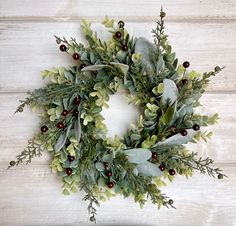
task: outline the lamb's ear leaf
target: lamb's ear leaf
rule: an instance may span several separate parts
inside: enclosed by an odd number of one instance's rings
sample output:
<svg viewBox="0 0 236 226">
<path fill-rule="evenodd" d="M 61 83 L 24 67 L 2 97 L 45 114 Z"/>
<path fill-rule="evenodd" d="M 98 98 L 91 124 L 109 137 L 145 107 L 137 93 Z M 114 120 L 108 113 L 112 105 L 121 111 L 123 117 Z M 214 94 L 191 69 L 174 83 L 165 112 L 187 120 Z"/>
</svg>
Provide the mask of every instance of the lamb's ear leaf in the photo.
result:
<svg viewBox="0 0 236 226">
<path fill-rule="evenodd" d="M 180 145 L 185 144 L 192 140 L 194 136 L 198 131 L 194 131 L 193 129 L 187 129 L 186 132 L 187 130 L 187 135 L 185 136 L 183 136 L 179 133 L 173 136 L 172 136 L 165 140 L 157 143 L 153 146 L 155 147 L 157 146 L 168 145 Z"/>
<path fill-rule="evenodd" d="M 171 105 L 177 101 L 179 94 L 178 89 L 174 81 L 169 79 L 164 79 L 163 83 L 164 85 L 164 92 L 163 92 L 161 100 L 164 105 Z"/>
<path fill-rule="evenodd" d="M 100 64 L 102 65 L 96 64 L 98 65 L 92 65 L 84 67 L 81 71 L 83 72 L 86 71 L 98 71 L 103 69 L 104 68 L 109 67 L 109 65 L 104 65 Z"/>
<path fill-rule="evenodd" d="M 135 44 L 135 53 L 141 53 L 142 55 L 142 62 L 149 70 L 153 70 L 154 68 L 153 62 L 152 61 L 151 56 L 154 55 L 155 46 L 145 38 L 143 37 L 139 37 L 141 38 L 138 38 Z"/>
<path fill-rule="evenodd" d="M 141 163 L 137 165 L 137 169 L 139 174 L 143 176 L 160 176 L 158 177 L 162 176 L 163 172 L 159 169 L 158 165 L 151 163 L 147 161 L 142 163 Z"/>
<path fill-rule="evenodd" d="M 114 65 L 116 67 L 122 71 L 124 75 L 126 75 L 129 69 L 129 66 L 128 65 L 116 62 L 111 62 L 110 64 Z"/>
<path fill-rule="evenodd" d="M 142 148 L 135 148 L 133 149 L 125 150 L 124 152 L 128 157 L 128 161 L 134 163 L 138 164 L 139 163 L 145 162 L 146 160 L 150 159 L 150 158 L 152 154 L 150 150 Z"/>
<path fill-rule="evenodd" d="M 100 162 L 96 162 L 95 165 L 96 169 L 99 171 L 104 171 L 105 169 L 104 164 Z"/>
<path fill-rule="evenodd" d="M 69 125 L 66 132 L 63 132 L 59 137 L 56 144 L 54 145 L 54 149 L 57 154 L 61 149 L 62 149 L 65 144 L 69 133 L 71 128 L 71 125 Z"/>
</svg>

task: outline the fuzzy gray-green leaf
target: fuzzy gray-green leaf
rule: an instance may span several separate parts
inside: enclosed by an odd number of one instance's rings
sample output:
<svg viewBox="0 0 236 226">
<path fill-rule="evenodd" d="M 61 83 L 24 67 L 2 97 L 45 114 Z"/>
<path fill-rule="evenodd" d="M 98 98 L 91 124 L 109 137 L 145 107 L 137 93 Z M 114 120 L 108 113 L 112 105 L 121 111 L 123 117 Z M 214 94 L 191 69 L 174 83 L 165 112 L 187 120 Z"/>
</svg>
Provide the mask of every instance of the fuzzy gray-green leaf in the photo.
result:
<svg viewBox="0 0 236 226">
<path fill-rule="evenodd" d="M 137 165 L 137 169 L 139 174 L 143 176 L 162 176 L 163 172 L 159 169 L 158 165 L 151 163 L 147 161 L 142 163 L 141 163 Z"/>
<path fill-rule="evenodd" d="M 142 148 L 135 148 L 133 149 L 125 150 L 124 152 L 128 157 L 128 161 L 134 163 L 139 164 L 137 163 L 141 163 L 149 159 L 150 159 L 150 158 L 152 154 L 150 150 Z"/>
</svg>

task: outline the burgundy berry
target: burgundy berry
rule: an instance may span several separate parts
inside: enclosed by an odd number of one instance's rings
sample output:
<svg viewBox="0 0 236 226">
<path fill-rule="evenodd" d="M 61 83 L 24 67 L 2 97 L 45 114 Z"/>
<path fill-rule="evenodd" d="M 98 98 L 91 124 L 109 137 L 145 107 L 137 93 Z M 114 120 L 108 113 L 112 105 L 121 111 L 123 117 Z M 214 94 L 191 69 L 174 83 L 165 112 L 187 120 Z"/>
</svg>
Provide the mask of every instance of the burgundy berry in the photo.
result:
<svg viewBox="0 0 236 226">
<path fill-rule="evenodd" d="M 48 127 L 44 125 L 44 126 L 41 127 L 41 131 L 44 133 L 48 131 Z"/>
<path fill-rule="evenodd" d="M 81 70 L 88 65 L 84 64 L 83 62 L 80 66 L 80 68 Z"/>
<path fill-rule="evenodd" d="M 185 68 L 188 68 L 190 65 L 191 64 L 187 61 L 186 60 L 183 64 L 184 69 Z"/>
<path fill-rule="evenodd" d="M 112 182 L 108 182 L 107 185 L 110 189 L 111 188 L 114 186 L 114 183 Z"/>
<path fill-rule="evenodd" d="M 169 174 L 173 176 L 173 175 L 177 174 L 176 173 L 174 169 L 170 169 L 169 172 Z"/>
<path fill-rule="evenodd" d="M 152 159 L 155 159 L 156 160 L 158 156 L 156 152 L 152 152 Z"/>
<path fill-rule="evenodd" d="M 200 127 L 198 124 L 194 124 L 192 128 L 193 128 L 193 130 L 197 131 L 201 128 Z"/>
<path fill-rule="evenodd" d="M 68 176 L 70 176 L 72 174 L 73 170 L 70 168 L 66 168 L 66 170 L 65 171 Z"/>
<path fill-rule="evenodd" d="M 68 113 L 70 113 L 66 110 L 63 110 L 61 114 L 63 116 L 67 116 Z"/>
<path fill-rule="evenodd" d="M 122 48 L 123 51 L 127 51 L 128 50 L 128 46 L 127 45 L 123 45 Z"/>
<path fill-rule="evenodd" d="M 183 84 L 181 85 L 187 85 L 188 84 L 188 80 L 186 79 L 182 79 L 181 83 Z"/>
<path fill-rule="evenodd" d="M 165 165 L 163 164 L 162 163 L 159 167 L 160 170 L 163 171 L 166 169 Z"/>
<path fill-rule="evenodd" d="M 62 52 L 65 52 L 67 48 L 66 47 L 63 43 L 62 45 L 59 46 L 61 47 L 59 47 Z"/>
<path fill-rule="evenodd" d="M 187 135 L 187 131 L 186 130 L 182 130 L 181 133 L 182 136 L 186 136 Z"/>
<path fill-rule="evenodd" d="M 74 98 L 74 104 L 79 105 L 81 100 L 80 96 L 78 96 Z"/>
<path fill-rule="evenodd" d="M 124 21 L 120 21 L 118 22 L 119 28 L 123 28 L 125 24 Z"/>
<path fill-rule="evenodd" d="M 58 122 L 56 125 L 56 127 L 60 129 L 64 128 L 64 124 L 61 120 L 61 122 Z"/>
<path fill-rule="evenodd" d="M 79 60 L 80 59 L 80 55 L 78 53 L 74 53 L 73 56 L 74 61 L 75 60 Z"/>
<path fill-rule="evenodd" d="M 107 177 L 111 177 L 112 176 L 112 172 L 111 171 L 107 171 L 106 174 Z"/>
<path fill-rule="evenodd" d="M 68 160 L 69 162 L 73 162 L 75 160 L 75 156 L 68 155 Z"/>
<path fill-rule="evenodd" d="M 118 39 L 120 39 L 122 34 L 120 34 L 122 33 L 118 31 L 115 33 L 115 37 Z"/>
</svg>

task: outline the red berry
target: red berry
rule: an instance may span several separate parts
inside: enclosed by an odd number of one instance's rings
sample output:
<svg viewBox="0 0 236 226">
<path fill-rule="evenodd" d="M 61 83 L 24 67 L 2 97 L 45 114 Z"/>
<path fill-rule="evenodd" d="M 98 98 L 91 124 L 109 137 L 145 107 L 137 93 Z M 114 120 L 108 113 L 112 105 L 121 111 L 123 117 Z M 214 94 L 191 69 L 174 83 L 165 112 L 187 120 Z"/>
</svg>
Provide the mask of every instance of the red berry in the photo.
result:
<svg viewBox="0 0 236 226">
<path fill-rule="evenodd" d="M 65 52 L 67 48 L 66 47 L 63 43 L 62 45 L 59 46 L 61 47 L 59 47 L 62 52 Z"/>
<path fill-rule="evenodd" d="M 75 104 L 79 105 L 81 100 L 80 96 L 78 96 L 74 98 L 74 104 Z"/>
<path fill-rule="evenodd" d="M 170 169 L 169 172 L 169 174 L 173 176 L 173 175 L 177 174 L 176 173 L 174 169 Z"/>
<path fill-rule="evenodd" d="M 156 160 L 158 156 L 156 152 L 152 152 L 152 159 L 155 159 Z"/>
<path fill-rule="evenodd" d="M 128 50 L 128 46 L 127 45 L 123 45 L 122 48 L 123 51 L 127 51 Z"/>
<path fill-rule="evenodd" d="M 106 174 L 107 177 L 111 177 L 112 176 L 112 172 L 111 171 L 107 171 Z"/>
<path fill-rule="evenodd" d="M 70 176 L 72 174 L 73 170 L 70 168 L 66 168 L 66 170 L 65 170 L 67 175 Z"/>
<path fill-rule="evenodd" d="M 193 128 L 193 130 L 197 131 L 201 128 L 200 127 L 198 124 L 194 124 L 192 128 Z"/>
<path fill-rule="evenodd" d="M 44 133 L 48 131 L 48 127 L 46 126 L 42 126 L 41 129 L 42 132 Z"/>
<path fill-rule="evenodd" d="M 68 160 L 69 162 L 73 162 L 75 160 L 75 156 L 68 155 Z"/>
<path fill-rule="evenodd" d="M 109 166 L 109 163 L 105 162 L 103 163 L 106 168 Z"/>
<path fill-rule="evenodd" d="M 186 60 L 183 64 L 184 69 L 185 68 L 188 68 L 190 65 L 191 64 L 187 61 Z"/>
<path fill-rule="evenodd" d="M 58 122 L 56 125 L 56 127 L 60 129 L 64 128 L 64 124 L 61 120 L 61 122 Z"/>
<path fill-rule="evenodd" d="M 80 66 L 80 68 L 81 70 L 88 65 L 84 64 L 83 62 Z"/>
<path fill-rule="evenodd" d="M 66 110 L 63 110 L 61 114 L 63 116 L 67 116 L 68 113 L 70 113 Z"/>
<path fill-rule="evenodd" d="M 182 136 L 186 136 L 187 135 L 187 131 L 186 130 L 182 130 L 181 133 Z"/>
<path fill-rule="evenodd" d="M 188 84 L 188 80 L 186 79 L 182 79 L 181 83 L 183 84 L 181 85 L 187 85 Z"/>
<path fill-rule="evenodd" d="M 115 33 L 115 37 L 118 39 L 120 39 L 122 34 L 120 34 L 122 33 L 118 31 Z"/>
<path fill-rule="evenodd" d="M 120 21 L 118 22 L 119 28 L 123 28 L 125 24 L 124 21 Z"/>
<path fill-rule="evenodd" d="M 160 170 L 163 171 L 166 169 L 165 165 L 163 164 L 162 163 L 159 167 Z"/>
<path fill-rule="evenodd" d="M 114 183 L 112 182 L 108 182 L 107 185 L 110 189 L 111 188 L 114 186 Z"/>
<path fill-rule="evenodd" d="M 80 59 L 80 55 L 78 53 L 74 53 L 73 56 L 74 61 L 75 60 L 79 60 Z"/>
</svg>

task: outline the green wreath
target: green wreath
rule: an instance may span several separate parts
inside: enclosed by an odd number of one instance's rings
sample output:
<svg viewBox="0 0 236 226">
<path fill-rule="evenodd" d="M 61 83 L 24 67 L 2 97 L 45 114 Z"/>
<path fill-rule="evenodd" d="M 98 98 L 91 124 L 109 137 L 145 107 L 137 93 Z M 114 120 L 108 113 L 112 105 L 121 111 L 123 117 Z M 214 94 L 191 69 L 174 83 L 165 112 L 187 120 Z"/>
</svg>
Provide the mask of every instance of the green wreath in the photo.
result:
<svg viewBox="0 0 236 226">
<path fill-rule="evenodd" d="M 212 167 L 213 159 L 207 159 L 197 158 L 197 153 L 189 152 L 183 144 L 190 142 L 196 142 L 202 139 L 206 141 L 213 133 L 199 130 L 203 127 L 214 124 L 218 119 L 218 115 L 208 116 L 194 113 L 194 109 L 200 105 L 199 99 L 205 91 L 210 77 L 215 75 L 223 69 L 217 66 L 213 71 L 201 74 L 186 69 L 191 65 L 187 61 L 178 66 L 178 61 L 164 33 L 164 21 L 165 13 L 161 10 L 160 19 L 153 31 L 154 45 L 144 38 L 132 38 L 125 29 L 123 21 L 118 22 L 118 26 L 114 25 L 114 20 L 105 19 L 103 23 L 112 35 L 110 41 L 103 41 L 99 39 L 97 33 L 93 31 L 87 21 L 82 21 L 82 30 L 89 46 L 78 43 L 72 37 L 69 42 L 64 38 L 56 37 L 56 42 L 60 45 L 59 49 L 71 55 L 75 62 L 74 66 L 42 71 L 42 77 L 50 81 L 45 87 L 28 93 L 28 97 L 22 101 L 16 111 L 21 113 L 27 104 L 42 117 L 41 130 L 28 144 L 25 150 L 12 161 L 9 167 L 15 166 L 23 162 L 29 163 L 33 157 L 42 155 L 43 150 L 48 150 L 52 155 L 51 169 L 60 177 L 63 184 L 63 194 L 67 195 L 80 189 L 86 192 L 84 199 L 89 201 L 88 209 L 91 221 L 95 221 L 96 207 L 100 200 L 104 201 L 117 194 L 121 194 L 125 197 L 132 195 L 135 201 L 144 206 L 148 196 L 159 208 L 163 205 L 167 207 L 173 207 L 173 200 L 160 192 L 160 187 L 166 184 L 166 180 L 172 181 L 176 174 L 190 177 L 195 169 L 220 179 L 225 176 L 220 169 Z M 109 107 L 107 103 L 111 95 L 117 92 L 119 86 L 126 90 L 128 101 L 138 106 L 140 113 L 137 123 L 131 127 L 124 137 L 117 136 L 113 139 L 106 137 L 107 130 L 101 114 L 102 109 Z"/>
</svg>

